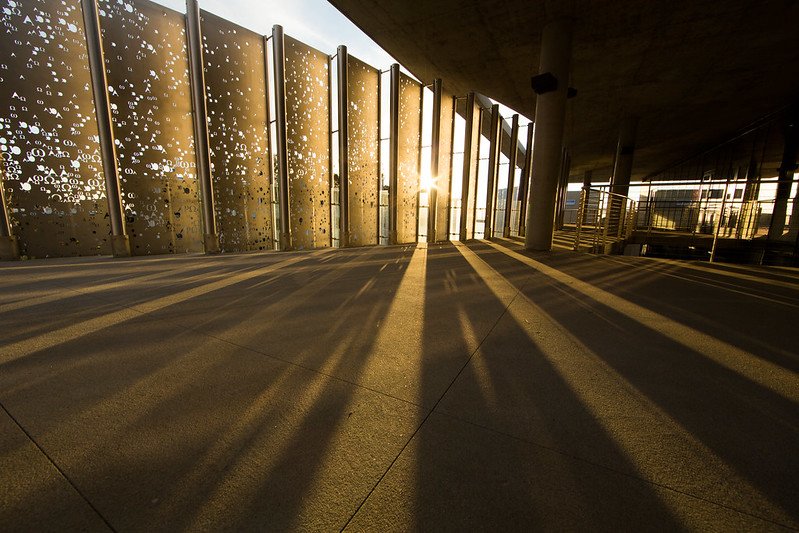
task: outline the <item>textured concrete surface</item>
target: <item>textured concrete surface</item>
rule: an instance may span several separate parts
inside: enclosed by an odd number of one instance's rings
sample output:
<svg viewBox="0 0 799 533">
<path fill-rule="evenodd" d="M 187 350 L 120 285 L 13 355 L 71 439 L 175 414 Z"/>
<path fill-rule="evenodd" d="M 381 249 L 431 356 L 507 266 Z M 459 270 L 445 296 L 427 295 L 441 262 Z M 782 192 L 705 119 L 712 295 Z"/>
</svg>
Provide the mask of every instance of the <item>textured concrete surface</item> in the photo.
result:
<svg viewBox="0 0 799 533">
<path fill-rule="evenodd" d="M 799 362 L 795 329 L 799 297 L 799 272 L 793 269 L 747 267 L 558 252 L 525 254 L 514 240 L 288 253 L 110 259 L 64 259 L 0 264 L 0 530 L 166 530 L 462 531 L 467 530 L 782 530 L 799 528 Z"/>
</svg>

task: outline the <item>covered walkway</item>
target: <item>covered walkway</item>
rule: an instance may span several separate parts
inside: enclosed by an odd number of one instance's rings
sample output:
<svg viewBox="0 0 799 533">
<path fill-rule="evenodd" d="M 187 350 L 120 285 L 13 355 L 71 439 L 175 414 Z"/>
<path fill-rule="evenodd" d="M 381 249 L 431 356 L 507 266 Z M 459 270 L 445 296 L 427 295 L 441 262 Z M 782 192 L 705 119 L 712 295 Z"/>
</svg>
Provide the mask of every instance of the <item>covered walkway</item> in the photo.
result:
<svg viewBox="0 0 799 533">
<path fill-rule="evenodd" d="M 0 528 L 4 530 L 296 530 L 443 531 L 532 529 L 545 530 L 777 530 L 799 527 L 799 356 L 796 345 L 799 274 L 796 270 L 590 255 L 558 250 L 545 253 L 523 252 L 518 242 L 503 241 L 209 256 L 55 259 L 0 265 Z"/>
</svg>

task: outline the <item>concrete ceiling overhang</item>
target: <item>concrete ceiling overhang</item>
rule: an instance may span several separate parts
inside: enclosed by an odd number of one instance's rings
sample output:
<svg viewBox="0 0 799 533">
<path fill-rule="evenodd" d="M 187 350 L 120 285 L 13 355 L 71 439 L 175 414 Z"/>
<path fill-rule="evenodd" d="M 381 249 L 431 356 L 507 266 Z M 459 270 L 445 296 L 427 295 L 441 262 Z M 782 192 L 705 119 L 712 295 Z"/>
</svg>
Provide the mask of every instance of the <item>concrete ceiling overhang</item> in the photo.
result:
<svg viewBox="0 0 799 533">
<path fill-rule="evenodd" d="M 628 114 L 639 117 L 633 179 L 641 178 L 724 140 L 754 121 L 799 99 L 799 2 L 794 0 L 618 0 L 561 0 L 404 0 L 329 0 L 339 10 L 426 84 L 442 77 L 446 91 L 460 96 L 470 91 L 480 92 L 532 118 L 536 101 L 529 78 L 538 72 L 541 32 L 547 20 L 565 16 L 575 19 L 570 85 L 578 90 L 577 97 L 569 101 L 565 133 L 572 157 L 571 173 L 575 180 L 586 170 L 592 170 L 597 181 L 610 175 L 620 118 Z"/>
</svg>

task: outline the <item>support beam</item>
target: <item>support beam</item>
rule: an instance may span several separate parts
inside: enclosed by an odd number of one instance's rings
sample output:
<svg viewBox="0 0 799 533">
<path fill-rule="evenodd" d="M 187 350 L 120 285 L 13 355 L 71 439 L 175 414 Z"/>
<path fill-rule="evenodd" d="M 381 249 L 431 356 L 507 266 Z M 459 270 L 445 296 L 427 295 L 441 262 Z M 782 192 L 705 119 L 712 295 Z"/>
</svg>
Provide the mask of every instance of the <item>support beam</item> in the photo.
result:
<svg viewBox="0 0 799 533">
<path fill-rule="evenodd" d="M 337 59 L 338 129 L 339 174 L 340 182 L 339 197 L 340 211 L 340 220 L 339 237 L 340 247 L 349 247 L 349 236 L 350 232 L 349 219 L 349 168 L 348 163 L 349 159 L 348 114 L 349 105 L 348 94 L 348 54 L 346 46 L 340 45 L 337 49 Z"/>
<path fill-rule="evenodd" d="M 129 257 L 131 253 L 129 238 L 126 233 L 120 189 L 118 166 L 109 101 L 104 57 L 102 47 L 102 37 L 96 0 L 81 0 L 89 63 L 100 147 L 111 230 L 111 238 L 112 252 L 115 257 Z"/>
<path fill-rule="evenodd" d="M 497 189 L 498 183 L 498 176 L 499 156 L 501 152 L 500 121 L 498 104 L 494 104 L 491 109 L 490 142 L 490 146 L 488 164 L 488 180 L 486 198 L 485 226 L 484 235 L 484 239 L 491 239 L 493 236 Z"/>
<path fill-rule="evenodd" d="M 533 141 L 534 129 L 534 122 L 529 122 L 527 128 L 527 135 L 525 149 L 525 158 L 522 172 L 520 189 L 519 193 L 520 209 L 520 214 L 518 232 L 519 236 L 524 237 L 526 233 L 527 207 L 528 205 L 528 194 L 530 187 L 532 160 Z"/>
<path fill-rule="evenodd" d="M 461 212 L 459 239 L 461 242 L 466 241 L 467 237 L 468 200 L 470 192 L 469 188 L 471 175 L 471 164 L 474 118 L 474 110 L 475 94 L 471 91 L 467 96 L 466 102 L 465 123 L 462 176 Z"/>
<path fill-rule="evenodd" d="M 398 158 L 399 114 L 400 68 L 399 64 L 392 64 L 390 70 L 390 88 L 389 147 L 389 244 L 397 244 L 397 230 L 398 208 L 397 200 L 398 186 Z"/>
<path fill-rule="evenodd" d="M 220 249 L 214 210 L 214 194 L 210 166 L 210 159 L 208 125 L 206 99 L 206 89 L 204 77 L 203 47 L 199 6 L 197 0 L 186 0 L 186 18 L 189 64 L 189 72 L 193 110 L 195 153 L 198 178 L 200 189 L 202 218 L 204 231 L 204 244 L 206 253 L 219 253 Z"/>
<path fill-rule="evenodd" d="M 427 242 L 437 242 L 438 238 L 436 225 L 437 213 L 437 204 L 438 198 L 437 191 L 439 172 L 441 120 L 442 94 L 442 79 L 436 78 L 433 84 L 432 125 L 431 142 L 430 179 L 430 187 L 428 193 L 428 217 Z"/>
<path fill-rule="evenodd" d="M 510 151 L 508 181 L 505 203 L 505 214 L 503 230 L 503 237 L 507 238 L 510 237 L 511 220 L 513 201 L 513 194 L 515 183 L 515 178 L 516 170 L 518 137 L 519 129 L 519 114 L 514 114 L 512 119 L 511 136 L 511 146 Z"/>
<path fill-rule="evenodd" d="M 561 150 L 563 139 L 572 44 L 572 29 L 573 23 L 571 19 L 561 18 L 548 23 L 543 29 L 539 73 L 551 73 L 557 81 L 557 89 L 537 96 L 535 119 L 536 126 L 533 144 L 532 179 L 530 197 L 527 210 L 525 249 L 547 251 L 552 248 L 555 200 L 561 161 Z"/>
<path fill-rule="evenodd" d="M 292 249 L 289 214 L 290 199 L 289 190 L 287 146 L 286 103 L 284 36 L 282 25 L 273 25 L 272 38 L 273 62 L 274 66 L 276 139 L 277 157 L 277 178 L 280 227 L 279 248 L 284 251 Z"/>
</svg>

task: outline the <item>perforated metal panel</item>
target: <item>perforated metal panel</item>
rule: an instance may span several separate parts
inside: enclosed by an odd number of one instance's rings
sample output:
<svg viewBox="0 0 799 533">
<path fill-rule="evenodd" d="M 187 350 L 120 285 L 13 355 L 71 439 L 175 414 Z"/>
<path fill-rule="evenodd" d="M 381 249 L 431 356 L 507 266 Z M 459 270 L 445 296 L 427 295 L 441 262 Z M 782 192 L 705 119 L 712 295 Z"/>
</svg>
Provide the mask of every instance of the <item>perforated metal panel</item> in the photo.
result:
<svg viewBox="0 0 799 533">
<path fill-rule="evenodd" d="M 330 182 L 329 169 L 330 147 L 329 100 L 329 67 L 327 55 L 286 35 L 285 42 L 286 113 L 289 190 L 290 196 L 289 216 L 293 247 L 298 250 L 331 246 L 330 215 Z"/>
<path fill-rule="evenodd" d="M 440 129 L 439 160 L 439 172 L 436 180 L 437 194 L 436 217 L 437 238 L 442 241 L 448 237 L 448 205 L 451 186 L 452 146 L 452 137 L 453 99 L 451 94 L 442 94 Z"/>
<path fill-rule="evenodd" d="M 271 191 L 267 129 L 267 107 L 263 39 L 260 35 L 201 10 L 209 132 L 216 215 L 221 248 L 226 251 L 267 250 L 273 248 Z"/>
<path fill-rule="evenodd" d="M 121 193 L 132 254 L 137 255 L 182 252 L 198 252 L 203 250 L 193 136 L 184 15 L 147 1 L 124 2 L 101 0 L 99 6 L 110 98 L 119 164 Z"/>
<path fill-rule="evenodd" d="M 379 108 L 379 70 L 349 55 L 348 66 L 348 97 L 349 103 L 348 118 L 349 140 L 349 194 L 350 246 L 374 245 L 378 243 L 379 171 L 378 146 Z"/>
<path fill-rule="evenodd" d="M 418 196 L 420 183 L 419 169 L 421 142 L 421 125 L 420 121 L 421 105 L 421 85 L 402 73 L 400 77 L 399 114 L 398 158 L 397 211 L 397 243 L 411 243 L 417 241 Z"/>
<path fill-rule="evenodd" d="M 0 14 L 2 33 L 0 37 L 0 149 L 2 153 L 2 173 L 13 233 L 18 237 L 21 255 L 32 257 L 92 255 L 110 253 L 110 228 L 107 217 L 107 207 L 83 25 L 79 3 L 37 0 L 5 1 Z"/>
</svg>

